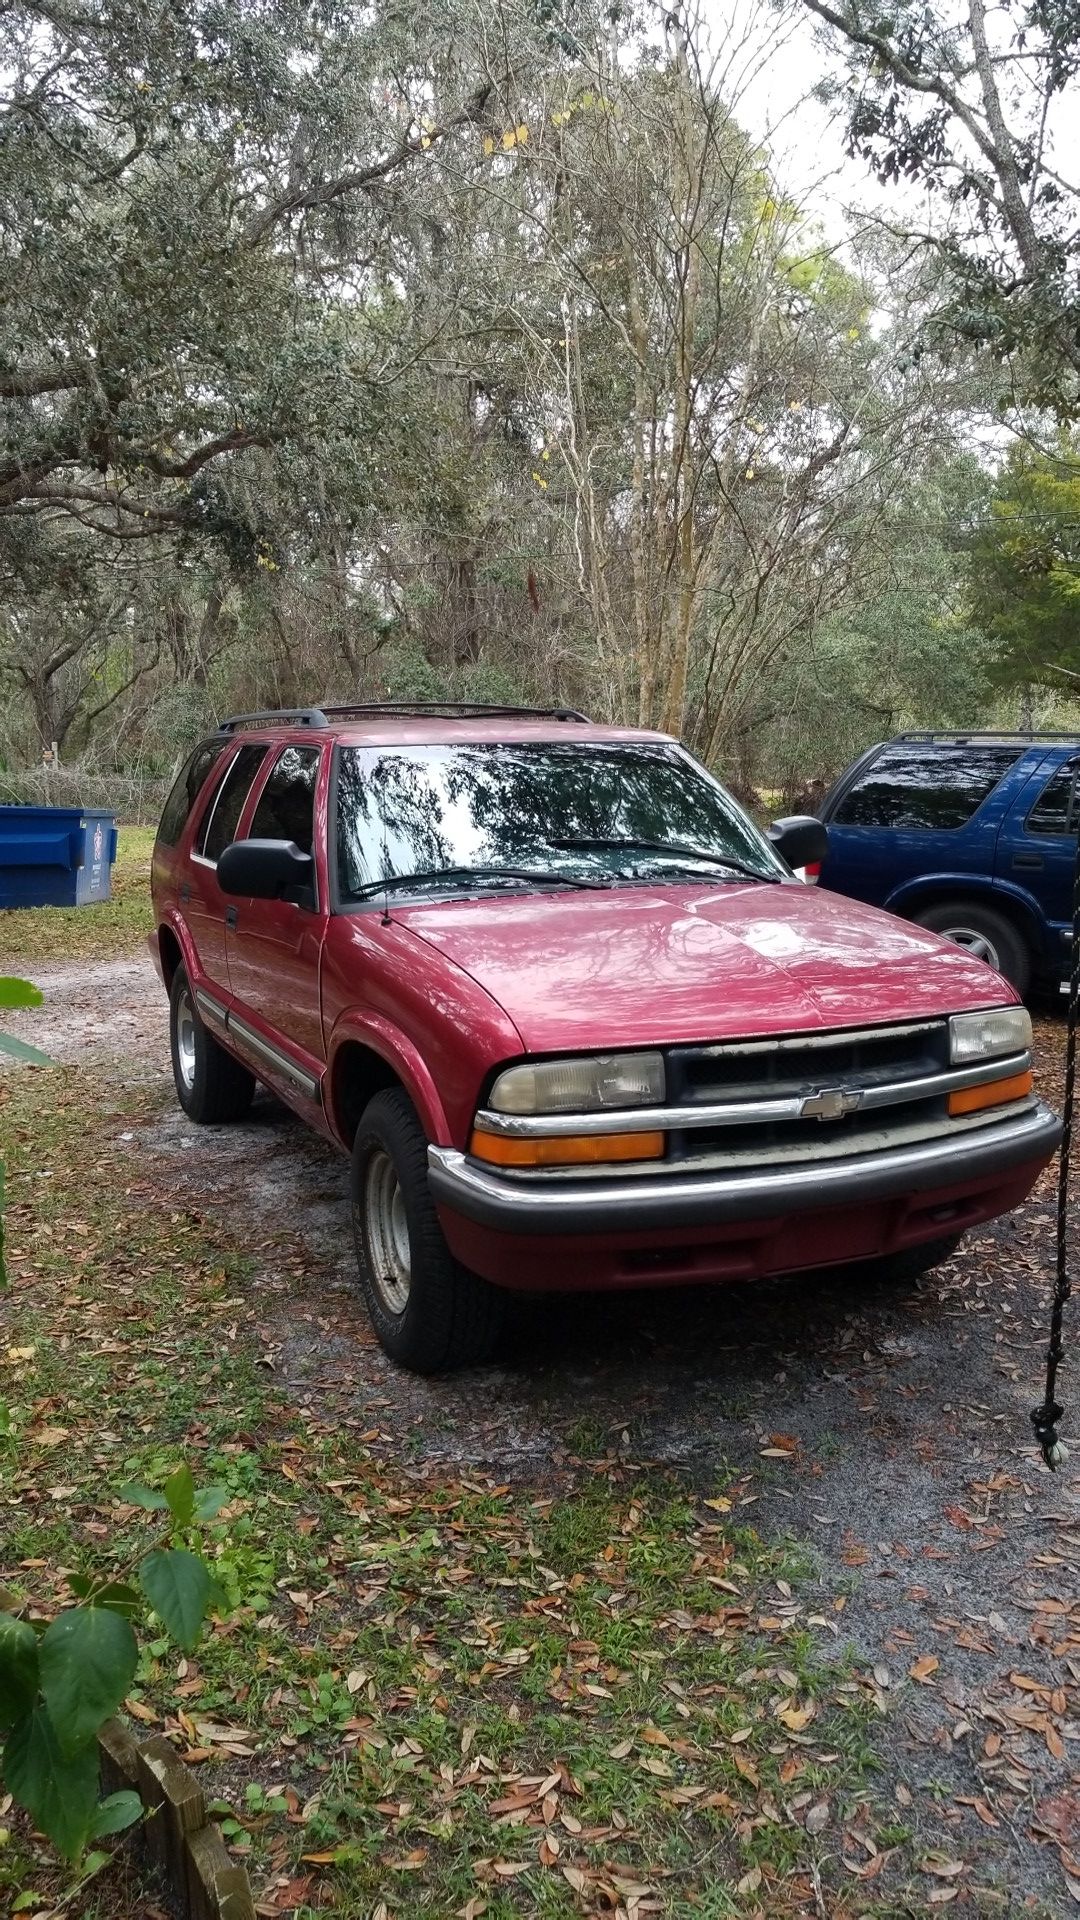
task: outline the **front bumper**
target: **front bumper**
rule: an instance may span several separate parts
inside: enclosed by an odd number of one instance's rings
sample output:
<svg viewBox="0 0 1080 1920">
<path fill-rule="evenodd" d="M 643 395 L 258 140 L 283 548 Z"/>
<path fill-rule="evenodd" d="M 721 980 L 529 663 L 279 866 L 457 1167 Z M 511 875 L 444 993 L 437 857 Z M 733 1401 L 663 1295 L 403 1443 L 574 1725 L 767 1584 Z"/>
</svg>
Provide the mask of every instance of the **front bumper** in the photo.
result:
<svg viewBox="0 0 1080 1920">
<path fill-rule="evenodd" d="M 1030 1110 L 954 1139 L 937 1139 L 842 1160 L 829 1160 L 736 1173 L 656 1174 L 617 1179 L 527 1180 L 487 1170 L 452 1148 L 429 1146 L 429 1186 L 437 1205 L 496 1233 L 534 1236 L 613 1235 L 707 1227 L 734 1222 L 764 1220 L 824 1209 L 855 1209 L 897 1197 L 992 1183 L 1023 1167 L 1035 1169 L 1049 1160 L 1061 1139 L 1061 1121 L 1039 1101 Z"/>
</svg>

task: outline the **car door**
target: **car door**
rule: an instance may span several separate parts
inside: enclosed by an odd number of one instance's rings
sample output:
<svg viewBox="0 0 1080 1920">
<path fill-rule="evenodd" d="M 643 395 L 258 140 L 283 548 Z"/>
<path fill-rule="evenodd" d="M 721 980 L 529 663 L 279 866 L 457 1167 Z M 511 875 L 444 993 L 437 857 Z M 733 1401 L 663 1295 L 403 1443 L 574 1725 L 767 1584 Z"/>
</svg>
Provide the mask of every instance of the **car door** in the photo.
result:
<svg viewBox="0 0 1080 1920">
<path fill-rule="evenodd" d="M 1022 887 L 1036 902 L 1058 936 L 1067 935 L 1072 919 L 1072 899 L 1080 798 L 1080 754 L 1055 752 L 1052 765 L 1045 762 L 1021 790 L 1006 820 L 999 841 L 995 878 Z"/>
<path fill-rule="evenodd" d="M 256 1041 L 272 1051 L 261 1056 L 267 1066 L 274 1067 L 273 1050 L 278 1050 L 277 1070 L 283 1072 L 290 1091 L 313 1099 L 324 1060 L 320 989 L 320 957 L 327 919 L 326 866 L 321 844 L 325 839 L 324 754 L 319 747 L 291 743 L 276 753 L 259 791 L 245 838 L 294 841 L 303 851 L 315 854 L 315 891 L 311 902 L 242 899 L 230 901 L 226 937 L 229 982 L 236 1015 L 249 1022 Z"/>
<path fill-rule="evenodd" d="M 193 843 L 178 892 L 178 902 L 196 952 L 201 978 L 223 990 L 228 990 L 228 970 L 225 937 L 226 912 L 230 904 L 217 884 L 217 860 L 234 838 L 248 797 L 268 752 L 267 744 L 242 744 L 226 766 L 211 795 L 196 826 Z"/>
</svg>

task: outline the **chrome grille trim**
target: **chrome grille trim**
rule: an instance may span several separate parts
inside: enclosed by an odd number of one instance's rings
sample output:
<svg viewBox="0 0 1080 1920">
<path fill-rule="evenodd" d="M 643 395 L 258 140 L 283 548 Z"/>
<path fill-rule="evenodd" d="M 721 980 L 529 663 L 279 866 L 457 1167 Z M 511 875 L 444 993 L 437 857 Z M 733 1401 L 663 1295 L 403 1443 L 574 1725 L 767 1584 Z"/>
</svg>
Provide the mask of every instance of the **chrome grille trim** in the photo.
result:
<svg viewBox="0 0 1080 1920">
<path fill-rule="evenodd" d="M 716 1171 L 753 1175 L 754 1170 L 809 1169 L 820 1162 L 872 1163 L 878 1153 L 953 1139 L 1003 1122 L 1019 1120 L 1039 1105 L 1036 1096 L 1031 1096 L 1015 1102 L 955 1118 L 883 1128 L 853 1144 L 851 1139 L 830 1141 L 827 1128 L 816 1129 L 803 1146 L 761 1147 L 728 1153 L 708 1149 L 676 1159 L 657 1160 L 533 1169 L 515 1166 L 488 1170 L 532 1186 L 601 1177 L 607 1181 L 684 1176 Z"/>
<path fill-rule="evenodd" d="M 513 1138 L 541 1138 L 655 1131 L 679 1131 L 728 1126 L 796 1121 L 803 1119 L 802 1108 L 807 1095 L 817 1090 L 808 1085 L 805 1093 L 774 1099 L 748 1099 L 683 1106 L 609 1108 L 599 1112 L 538 1115 L 510 1115 L 483 1108 L 476 1114 L 474 1126 L 484 1133 Z M 1027 1051 L 971 1066 L 878 1085 L 860 1085 L 854 1076 L 839 1086 L 857 1097 L 859 1112 L 882 1110 L 918 1101 L 946 1097 L 949 1093 L 1007 1078 L 1031 1069 L 1031 1056 Z M 807 1128 L 817 1153 L 830 1122 L 807 1118 Z"/>
</svg>

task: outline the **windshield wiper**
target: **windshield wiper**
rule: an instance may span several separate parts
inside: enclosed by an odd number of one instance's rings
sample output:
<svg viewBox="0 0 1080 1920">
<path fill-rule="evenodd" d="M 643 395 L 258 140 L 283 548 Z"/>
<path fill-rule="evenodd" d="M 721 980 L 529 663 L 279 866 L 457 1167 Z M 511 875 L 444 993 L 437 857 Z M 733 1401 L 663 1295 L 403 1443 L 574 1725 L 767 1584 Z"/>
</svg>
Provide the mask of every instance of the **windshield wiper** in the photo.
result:
<svg viewBox="0 0 1080 1920">
<path fill-rule="evenodd" d="M 628 837 L 622 838 L 575 837 L 554 839 L 549 844 L 560 850 L 598 850 L 637 849 L 695 859 L 739 873 L 755 880 L 767 883 L 778 883 L 780 876 L 766 874 L 734 856 L 721 854 L 687 844 L 647 838 Z"/>
<path fill-rule="evenodd" d="M 494 878 L 516 880 L 587 890 L 607 890 L 611 883 L 603 880 L 579 878 L 551 871 L 507 866 L 461 866 L 392 876 L 367 883 L 353 893 L 352 899 L 360 899 L 378 895 L 387 890 L 442 881 L 453 882 Z"/>
</svg>

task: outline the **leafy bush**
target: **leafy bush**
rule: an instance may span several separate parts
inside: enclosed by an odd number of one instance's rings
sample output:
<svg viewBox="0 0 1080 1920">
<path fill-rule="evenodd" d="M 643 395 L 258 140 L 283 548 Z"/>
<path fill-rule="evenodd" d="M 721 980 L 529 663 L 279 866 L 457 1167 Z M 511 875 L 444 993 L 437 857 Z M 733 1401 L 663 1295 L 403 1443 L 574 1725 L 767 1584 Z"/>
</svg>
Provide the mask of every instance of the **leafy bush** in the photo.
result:
<svg viewBox="0 0 1080 1920">
<path fill-rule="evenodd" d="M 227 1488 L 213 1487 L 197 1490 L 187 1464 L 178 1467 L 160 1492 L 141 1486 L 124 1487 L 123 1499 L 169 1516 L 168 1531 L 135 1563 L 130 1580 L 74 1575 L 68 1581 L 79 1603 L 46 1622 L 22 1618 L 17 1610 L 0 1612 L 0 1729 L 4 1786 L 69 1862 L 80 1863 L 90 1842 L 129 1826 L 142 1812 L 138 1794 L 125 1790 L 100 1800 L 97 1734 L 122 1704 L 135 1677 L 140 1649 L 133 1624 L 149 1607 L 169 1637 L 186 1652 L 193 1651 L 211 1606 L 223 1604 L 220 1588 L 197 1547 L 197 1529 L 211 1520 L 228 1498 Z"/>
</svg>

